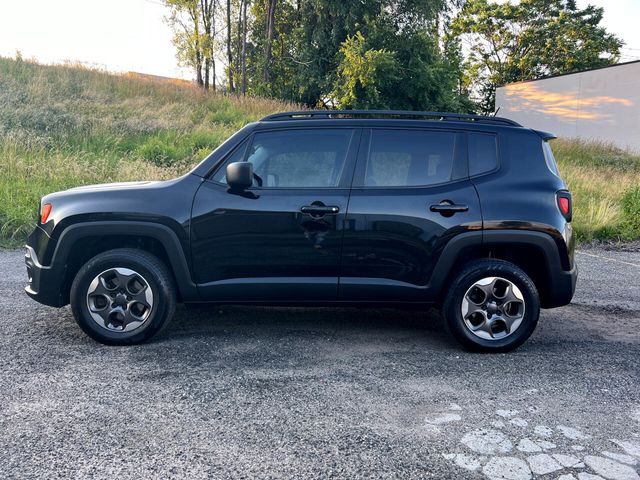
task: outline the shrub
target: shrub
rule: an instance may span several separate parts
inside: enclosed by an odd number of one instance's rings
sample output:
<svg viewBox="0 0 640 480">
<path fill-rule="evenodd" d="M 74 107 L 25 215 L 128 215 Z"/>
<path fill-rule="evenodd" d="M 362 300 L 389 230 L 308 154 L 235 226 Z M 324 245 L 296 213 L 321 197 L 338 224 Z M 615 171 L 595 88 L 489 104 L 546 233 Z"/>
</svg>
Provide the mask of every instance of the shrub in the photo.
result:
<svg viewBox="0 0 640 480">
<path fill-rule="evenodd" d="M 143 143 L 136 148 L 135 153 L 140 157 L 158 166 L 167 166 L 173 164 L 178 158 L 177 150 L 175 146 L 168 137 L 167 135 L 155 135 L 145 140 Z"/>
<path fill-rule="evenodd" d="M 629 239 L 640 237 L 640 184 L 633 186 L 626 191 L 621 199 L 623 236 Z"/>
</svg>

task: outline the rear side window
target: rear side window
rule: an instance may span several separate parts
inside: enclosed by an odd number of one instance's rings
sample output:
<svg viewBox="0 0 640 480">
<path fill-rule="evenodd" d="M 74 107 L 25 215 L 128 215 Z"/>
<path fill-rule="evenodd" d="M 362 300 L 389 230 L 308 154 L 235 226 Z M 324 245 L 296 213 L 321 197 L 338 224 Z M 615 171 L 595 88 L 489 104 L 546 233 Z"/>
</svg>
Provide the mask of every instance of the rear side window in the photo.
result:
<svg viewBox="0 0 640 480">
<path fill-rule="evenodd" d="M 497 168 L 498 163 L 496 135 L 475 133 L 468 133 L 468 140 L 469 175 L 474 176 L 489 172 Z"/>
<path fill-rule="evenodd" d="M 412 130 L 376 130 L 372 130 L 371 139 L 364 179 L 364 185 L 368 187 L 387 187 L 420 186 L 434 185 L 450 181 L 452 177 L 454 153 L 456 134 L 452 132 L 443 132 Z"/>
</svg>

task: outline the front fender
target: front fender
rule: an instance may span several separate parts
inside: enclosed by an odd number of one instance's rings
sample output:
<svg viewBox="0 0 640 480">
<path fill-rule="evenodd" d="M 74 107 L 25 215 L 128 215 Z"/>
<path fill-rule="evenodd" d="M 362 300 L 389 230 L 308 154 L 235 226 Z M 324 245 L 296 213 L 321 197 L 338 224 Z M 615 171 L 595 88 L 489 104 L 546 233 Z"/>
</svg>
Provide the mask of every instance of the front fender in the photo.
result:
<svg viewBox="0 0 640 480">
<path fill-rule="evenodd" d="M 48 297 L 42 303 L 55 306 L 62 306 L 65 302 L 60 293 L 53 293 L 61 290 L 69 260 L 74 255 L 73 246 L 84 238 L 97 237 L 119 236 L 152 238 L 161 244 L 165 250 L 170 263 L 170 267 L 176 280 L 178 290 L 183 301 L 187 302 L 200 300 L 196 286 L 191 277 L 189 258 L 177 234 L 170 228 L 165 225 L 150 222 L 128 221 L 97 221 L 93 222 L 84 222 L 68 226 L 64 229 L 55 245 L 51 260 L 47 265 L 43 265 L 39 259 L 31 257 L 31 268 L 39 270 L 35 276 L 39 285 L 31 285 L 30 295 L 38 300 L 36 294 Z M 29 256 L 34 256 L 35 252 L 28 244 Z"/>
</svg>

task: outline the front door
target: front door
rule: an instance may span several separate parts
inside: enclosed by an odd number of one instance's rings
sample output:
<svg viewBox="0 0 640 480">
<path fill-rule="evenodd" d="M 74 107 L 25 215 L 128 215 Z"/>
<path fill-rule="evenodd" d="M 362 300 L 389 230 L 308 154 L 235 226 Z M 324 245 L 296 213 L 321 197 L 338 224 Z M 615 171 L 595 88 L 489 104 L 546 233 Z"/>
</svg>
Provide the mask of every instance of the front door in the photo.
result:
<svg viewBox="0 0 640 480">
<path fill-rule="evenodd" d="M 191 237 L 193 266 L 201 297 L 210 301 L 313 301 L 336 300 L 343 235 L 343 226 L 360 132 L 352 128 L 315 128 L 311 129 L 277 129 L 258 132 L 237 148 L 214 174 L 202 184 L 194 199 Z M 231 191 L 226 184 L 226 164 L 236 161 L 252 162 L 255 176 L 253 187 L 241 193 Z"/>
<path fill-rule="evenodd" d="M 435 265 L 448 241 L 458 233 L 482 228 L 482 218 L 477 194 L 467 175 L 466 133 L 440 129 L 388 129 L 364 130 L 346 221 L 340 284 L 340 298 L 345 300 L 380 301 L 431 301 L 430 281 Z"/>
</svg>

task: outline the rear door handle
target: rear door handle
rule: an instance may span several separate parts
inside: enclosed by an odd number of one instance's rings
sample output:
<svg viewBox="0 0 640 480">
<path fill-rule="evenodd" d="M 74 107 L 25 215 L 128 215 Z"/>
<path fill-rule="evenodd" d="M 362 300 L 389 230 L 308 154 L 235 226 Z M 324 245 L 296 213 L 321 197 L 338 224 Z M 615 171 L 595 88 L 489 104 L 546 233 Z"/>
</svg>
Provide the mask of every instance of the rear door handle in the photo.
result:
<svg viewBox="0 0 640 480">
<path fill-rule="evenodd" d="M 300 209 L 301 212 L 313 216 L 334 215 L 340 212 L 340 210 L 338 206 L 311 205 L 303 206 Z"/>
<path fill-rule="evenodd" d="M 456 213 L 469 211 L 468 205 L 460 204 L 456 204 L 448 200 L 444 200 L 437 204 L 433 204 L 429 206 L 430 211 L 440 213 L 444 216 L 450 216 Z"/>
</svg>

